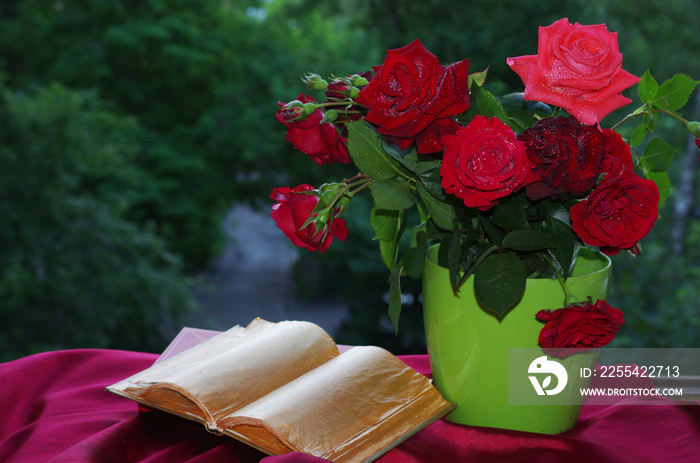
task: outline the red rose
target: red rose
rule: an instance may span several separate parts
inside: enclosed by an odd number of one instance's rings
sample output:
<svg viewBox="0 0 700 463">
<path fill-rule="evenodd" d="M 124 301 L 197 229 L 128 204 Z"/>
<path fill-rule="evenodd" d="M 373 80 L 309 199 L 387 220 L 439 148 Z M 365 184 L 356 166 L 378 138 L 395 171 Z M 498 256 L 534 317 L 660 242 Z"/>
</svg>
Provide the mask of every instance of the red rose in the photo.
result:
<svg viewBox="0 0 700 463">
<path fill-rule="evenodd" d="M 699 150 L 700 150 L 700 138 L 694 138 L 694 141 Z"/>
<path fill-rule="evenodd" d="M 622 166 L 630 171 L 634 171 L 634 166 L 632 154 L 630 147 L 622 138 L 620 134 L 610 129 L 603 129 L 603 133 L 605 137 L 604 150 L 604 154 L 600 169 L 600 173 L 609 173 L 615 171 L 618 164 Z"/>
<path fill-rule="evenodd" d="M 603 153 L 605 137 L 597 127 L 584 125 L 575 119 L 561 116 L 554 118 L 545 118 L 540 120 L 517 137 L 526 144 L 528 158 L 533 162 L 538 180 L 527 187 L 527 194 L 532 199 L 539 199 L 544 197 L 569 193 L 575 196 L 585 195 L 595 186 Z"/>
<path fill-rule="evenodd" d="M 659 191 L 655 182 L 641 178 L 628 169 L 622 167 L 607 175 L 588 197 L 574 205 L 570 211 L 571 227 L 584 243 L 593 246 L 598 246 L 605 254 L 614 255 L 623 249 L 635 250 L 637 244 L 651 229 L 658 216 Z"/>
<path fill-rule="evenodd" d="M 497 118 L 489 118 L 477 115 L 468 126 L 461 129 L 455 136 L 445 137 L 446 147 L 440 171 L 442 178 L 441 183 L 446 192 L 461 198 L 466 206 L 486 210 L 495 205 L 498 198 L 505 197 L 525 184 L 532 167 L 526 155 L 524 144 L 517 140 L 514 132 Z"/>
<path fill-rule="evenodd" d="M 434 143 L 435 137 L 430 133 L 428 142 L 422 139 L 421 133 L 436 121 L 463 113 L 469 106 L 468 69 L 468 59 L 443 68 L 435 55 L 431 54 L 420 42 L 416 40 L 410 44 L 401 48 L 388 51 L 383 65 L 375 68 L 375 75 L 360 92 L 356 101 L 369 109 L 365 119 L 377 127 L 380 133 L 404 150 L 415 140 L 419 153 L 439 152 L 442 148 Z M 457 127 L 456 123 L 439 125 L 440 134 L 453 133 Z"/>
<path fill-rule="evenodd" d="M 324 122 L 324 113 L 317 108 L 312 114 L 303 117 L 303 111 L 297 107 L 288 109 L 285 103 L 279 101 L 280 108 L 277 113 L 277 119 L 288 128 L 286 138 L 295 148 L 311 157 L 311 159 L 319 165 L 328 164 L 335 162 L 350 163 L 350 159 L 347 147 L 347 139 L 342 137 L 334 125 L 328 122 Z M 311 97 L 301 94 L 297 99 L 303 103 L 312 103 L 316 101 Z"/>
<path fill-rule="evenodd" d="M 539 335 L 539 345 L 550 355 L 564 358 L 570 353 L 569 349 L 589 349 L 603 346 L 611 342 L 620 326 L 624 324 L 623 313 L 619 309 L 612 307 L 604 300 L 599 300 L 594 304 L 587 303 L 554 310 L 541 310 L 535 315 L 538 319 L 546 322 Z"/>
<path fill-rule="evenodd" d="M 442 118 L 436 120 L 420 133 L 416 139 L 416 143 L 420 148 L 420 153 L 436 153 L 444 150 L 444 146 L 442 142 L 443 137 L 455 135 L 461 127 L 453 118 Z"/>
<path fill-rule="evenodd" d="M 334 236 L 344 242 L 348 233 L 346 222 L 339 218 L 330 218 L 322 230 L 318 230 L 314 222 L 303 228 L 304 223 L 311 217 L 319 198 L 310 192 L 316 190 L 311 185 L 303 184 L 293 188 L 283 187 L 274 188 L 271 193 L 270 198 L 278 202 L 272 206 L 271 216 L 279 227 L 290 239 L 296 246 L 305 248 L 311 251 L 323 252 L 327 250 Z"/>
<path fill-rule="evenodd" d="M 565 17 L 546 27 L 540 27 L 539 32 L 538 54 L 506 59 L 507 63 L 521 78 L 525 86 L 524 98 L 555 105 L 563 108 L 582 122 L 591 125 L 601 121 L 607 114 L 633 101 L 621 95 L 621 91 L 637 83 L 640 79 L 621 69 L 622 55 L 619 51 L 617 33 L 610 33 L 604 24 L 584 26 L 577 23 L 571 25 Z"/>
</svg>

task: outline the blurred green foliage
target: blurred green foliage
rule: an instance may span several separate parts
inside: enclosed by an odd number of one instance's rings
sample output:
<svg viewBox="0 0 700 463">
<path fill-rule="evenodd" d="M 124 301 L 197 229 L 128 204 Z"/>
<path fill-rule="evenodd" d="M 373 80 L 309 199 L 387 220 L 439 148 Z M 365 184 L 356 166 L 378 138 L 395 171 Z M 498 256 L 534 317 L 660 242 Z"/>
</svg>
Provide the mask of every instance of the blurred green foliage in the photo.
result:
<svg viewBox="0 0 700 463">
<path fill-rule="evenodd" d="M 10 0 L 0 3 L 0 353 L 5 359 L 44 349 L 86 346 L 161 350 L 167 325 L 195 306 L 191 293 L 192 279 L 222 249 L 221 218 L 235 200 L 268 207 L 267 195 L 275 185 L 317 184 L 354 175 L 344 166 L 317 166 L 284 141 L 284 129 L 274 117 L 278 100 L 289 101 L 304 90 L 299 78 L 306 73 L 349 75 L 381 63 L 386 49 L 404 45 L 417 37 L 446 63 L 469 57 L 472 72 L 489 67 L 489 91 L 520 91 L 521 83 L 505 64 L 505 57 L 536 53 L 538 27 L 563 17 L 582 23 L 605 23 L 619 34 L 626 69 L 638 76 L 651 67 L 660 81 L 679 71 L 700 77 L 700 62 L 695 58 L 700 42 L 693 19 L 700 15 L 700 5 L 690 0 L 517 2 L 513 0 L 477 0 L 449 3 L 433 0 L 248 0 L 205 2 L 193 0 Z M 622 344 L 694 345 L 700 317 L 698 286 L 700 225 L 692 211 L 683 235 L 684 252 L 668 257 L 674 211 L 671 199 L 641 258 L 617 257 L 613 299 L 628 315 Z M 356 315 L 345 323 L 339 342 L 386 344 L 399 353 L 421 350 L 419 285 L 405 286 L 415 302 L 403 312 L 406 325 L 396 339 L 387 320 L 383 298 L 388 276 L 379 257 L 361 200 L 354 200 L 348 217 L 351 234 L 346 243 L 335 243 L 326 254 L 304 256 L 324 268 L 321 286 L 298 280 L 315 295 L 343 295 Z M 684 135 L 675 133 L 674 145 L 682 145 Z"/>
<path fill-rule="evenodd" d="M 139 127 L 132 119 L 116 115 L 103 109 L 92 92 L 68 90 L 57 84 L 29 92 L 0 91 L 0 266 L 0 358 L 5 360 L 21 353 L 74 346 L 92 346 L 155 349 L 161 346 L 163 331 L 162 321 L 192 308 L 189 279 L 183 276 L 181 259 L 168 251 L 166 242 L 146 226 L 141 226 L 124 219 L 135 191 L 139 189 L 142 173 L 134 168 L 133 159 L 139 151 Z"/>
</svg>

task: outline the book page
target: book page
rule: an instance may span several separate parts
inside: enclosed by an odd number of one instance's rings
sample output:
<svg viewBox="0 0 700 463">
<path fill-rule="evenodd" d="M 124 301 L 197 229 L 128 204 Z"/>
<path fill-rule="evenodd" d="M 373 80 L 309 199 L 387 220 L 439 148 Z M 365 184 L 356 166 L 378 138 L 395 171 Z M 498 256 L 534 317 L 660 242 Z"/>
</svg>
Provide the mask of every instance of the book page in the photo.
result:
<svg viewBox="0 0 700 463">
<path fill-rule="evenodd" d="M 429 380 L 383 349 L 376 347 L 355 347 L 223 419 L 218 425 L 228 434 L 262 450 L 274 454 L 299 451 L 331 460 L 337 463 L 371 461 L 452 409 L 454 405 L 444 400 Z"/>
<path fill-rule="evenodd" d="M 217 431 L 216 423 L 219 419 L 267 394 L 338 355 L 337 347 L 328 334 L 315 324 L 295 321 L 272 323 L 257 319 L 245 328 L 235 327 L 192 348 L 112 386 L 107 390 L 158 408 L 192 419 L 205 422 L 210 430 Z"/>
</svg>

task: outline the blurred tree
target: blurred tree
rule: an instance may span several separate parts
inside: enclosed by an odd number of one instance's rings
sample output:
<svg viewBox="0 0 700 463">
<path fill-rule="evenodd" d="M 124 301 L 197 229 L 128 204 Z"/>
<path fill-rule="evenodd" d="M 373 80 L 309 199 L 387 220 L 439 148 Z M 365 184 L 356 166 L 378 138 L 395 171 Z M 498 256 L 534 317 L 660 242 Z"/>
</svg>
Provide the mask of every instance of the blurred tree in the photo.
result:
<svg viewBox="0 0 700 463">
<path fill-rule="evenodd" d="M 147 186 L 142 197 L 133 199 L 128 215 L 142 224 L 151 221 L 173 250 L 184 255 L 189 266 L 202 266 L 218 251 L 221 240 L 219 229 L 220 218 L 232 199 L 220 191 L 222 171 L 199 152 L 182 143 L 174 134 L 179 128 L 194 125 L 203 112 L 214 106 L 218 86 L 231 79 L 226 69 L 235 53 L 229 32 L 220 27 L 221 4 L 186 1 L 60 1 L 27 0 L 1 5 L 0 50 L 9 87 L 18 89 L 47 85 L 55 80 L 70 88 L 92 88 L 116 113 L 133 115 L 145 130 L 141 136 L 150 140 L 134 159 L 146 175 L 142 179 Z"/>
<path fill-rule="evenodd" d="M 92 346 L 128 348 L 153 351 L 162 350 L 167 329 L 182 313 L 195 307 L 189 292 L 190 282 L 182 277 L 180 259 L 168 252 L 164 242 L 150 231 L 124 219 L 133 191 L 139 188 L 140 172 L 130 164 L 138 150 L 139 125 L 131 119 L 115 116 L 101 108 L 93 93 L 69 91 L 57 84 L 37 92 L 19 93 L 0 90 L 0 266 L 0 354 L 2 360 L 46 349 Z"/>
</svg>

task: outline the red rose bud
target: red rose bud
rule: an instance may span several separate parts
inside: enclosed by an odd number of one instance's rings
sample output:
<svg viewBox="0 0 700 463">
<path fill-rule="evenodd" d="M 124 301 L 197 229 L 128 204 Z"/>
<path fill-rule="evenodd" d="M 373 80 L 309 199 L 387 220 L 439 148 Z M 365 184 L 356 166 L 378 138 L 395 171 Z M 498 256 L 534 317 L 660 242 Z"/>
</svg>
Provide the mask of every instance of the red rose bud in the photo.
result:
<svg viewBox="0 0 700 463">
<path fill-rule="evenodd" d="M 318 107 L 312 97 L 301 94 L 296 101 L 286 105 L 280 104 L 281 108 L 277 114 L 278 120 L 288 127 L 286 139 L 296 148 L 310 157 L 315 162 L 320 165 L 337 162 L 344 163 L 351 163 L 347 147 L 347 139 L 341 135 L 336 127 L 326 119 L 324 113 L 319 109 L 314 109 Z M 300 106 L 304 111 L 313 109 L 312 113 L 304 117 L 298 117 L 297 119 L 285 120 L 285 108 L 289 104 L 294 110 Z"/>
<path fill-rule="evenodd" d="M 307 115 L 304 108 L 304 103 L 298 100 L 293 101 L 288 103 L 278 102 L 280 108 L 277 113 L 278 120 L 283 123 L 289 123 L 302 120 Z"/>
<path fill-rule="evenodd" d="M 303 106 L 304 112 L 307 116 L 312 114 L 317 110 L 319 106 L 315 103 L 314 103 L 308 102 L 310 103 L 304 103 Z"/>
<path fill-rule="evenodd" d="M 589 302 L 555 310 L 541 310 L 535 316 L 540 320 L 546 322 L 539 335 L 539 344 L 547 354 L 562 358 L 572 353 L 569 349 L 590 349 L 606 345 L 612 341 L 620 326 L 624 324 L 623 313 L 619 309 L 612 307 L 604 300 L 599 300 L 594 304 Z"/>
<path fill-rule="evenodd" d="M 277 202 L 272 206 L 271 216 L 277 225 L 296 246 L 305 248 L 311 251 L 323 252 L 327 250 L 334 236 L 344 242 L 348 232 L 345 220 L 338 218 L 331 218 L 327 212 L 314 215 L 314 211 L 319 199 L 313 186 L 304 184 L 293 188 L 279 187 L 272 190 L 270 198 Z"/>
<path fill-rule="evenodd" d="M 309 74 L 305 76 L 303 80 L 309 89 L 314 90 L 325 90 L 329 84 L 317 74 Z"/>
<path fill-rule="evenodd" d="M 343 186 L 339 183 L 328 183 L 323 185 L 319 188 L 320 194 L 320 202 L 323 203 L 323 207 L 328 207 L 335 200 Z"/>
<path fill-rule="evenodd" d="M 355 87 L 362 87 L 366 86 L 369 82 L 369 80 L 361 75 L 355 74 L 355 75 L 349 77 L 351 85 Z"/>
<path fill-rule="evenodd" d="M 694 142 L 700 151 L 700 122 L 694 121 L 687 123 L 687 128 L 694 136 Z"/>
<path fill-rule="evenodd" d="M 329 83 L 325 93 L 328 98 L 339 99 L 344 99 L 351 96 L 352 90 L 352 85 L 348 80 L 344 79 L 340 79 Z"/>
<path fill-rule="evenodd" d="M 321 122 L 328 122 L 332 123 L 336 121 L 338 117 L 339 114 L 337 110 L 332 109 L 330 110 L 325 111 L 324 116 L 324 120 Z"/>
<path fill-rule="evenodd" d="M 318 234 L 322 231 L 325 231 L 326 225 L 330 217 L 329 211 L 325 210 L 320 212 L 315 215 L 314 224 Z"/>
</svg>

